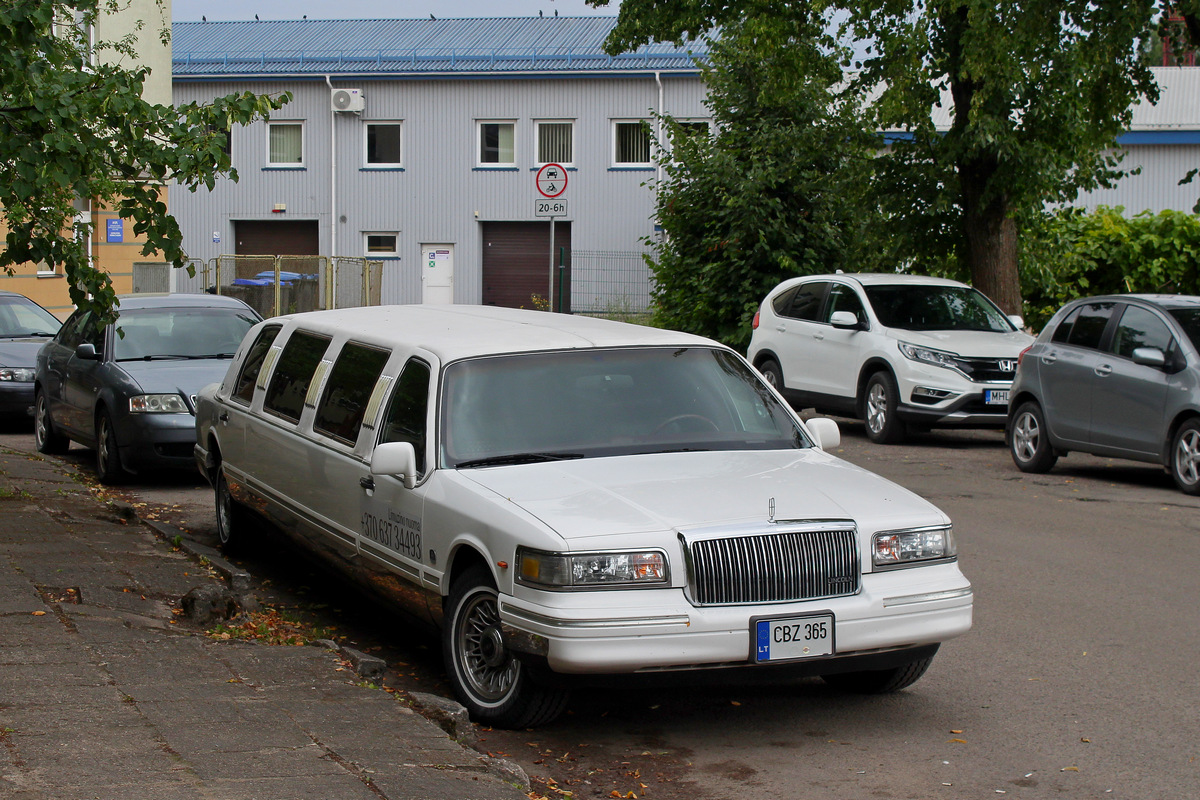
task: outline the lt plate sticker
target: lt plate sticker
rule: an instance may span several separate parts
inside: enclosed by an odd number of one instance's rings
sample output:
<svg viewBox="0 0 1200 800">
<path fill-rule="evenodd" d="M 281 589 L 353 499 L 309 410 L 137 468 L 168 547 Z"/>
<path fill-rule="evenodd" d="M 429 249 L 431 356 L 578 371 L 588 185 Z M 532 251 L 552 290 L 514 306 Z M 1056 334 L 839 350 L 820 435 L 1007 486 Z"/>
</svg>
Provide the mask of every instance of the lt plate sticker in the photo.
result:
<svg viewBox="0 0 1200 800">
<path fill-rule="evenodd" d="M 755 621 L 756 661 L 761 662 L 790 660 L 832 655 L 833 651 L 834 619 L 832 615 L 820 615 L 775 619 L 761 619 Z"/>
</svg>

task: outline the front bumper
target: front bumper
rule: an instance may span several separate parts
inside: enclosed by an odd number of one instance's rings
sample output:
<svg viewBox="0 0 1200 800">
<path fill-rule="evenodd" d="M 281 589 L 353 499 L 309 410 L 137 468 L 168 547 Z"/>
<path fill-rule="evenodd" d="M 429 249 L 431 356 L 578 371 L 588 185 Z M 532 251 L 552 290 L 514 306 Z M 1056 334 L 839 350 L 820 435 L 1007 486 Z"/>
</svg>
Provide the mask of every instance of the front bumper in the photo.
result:
<svg viewBox="0 0 1200 800">
<path fill-rule="evenodd" d="M 28 382 L 0 381 L 0 415 L 7 417 L 32 417 L 34 398 L 34 383 Z"/>
<path fill-rule="evenodd" d="M 624 673 L 745 666 L 752 663 L 751 618 L 761 616 L 789 616 L 822 612 L 835 615 L 835 654 L 824 663 L 941 642 L 967 632 L 972 624 L 973 589 L 954 563 L 864 575 L 863 590 L 856 595 L 815 601 L 764 605 L 695 607 L 686 600 L 682 589 L 645 590 L 618 592 L 559 593 L 539 592 L 540 598 L 502 596 L 500 609 L 507 645 L 514 650 L 544 657 L 552 671 L 570 674 Z"/>
<path fill-rule="evenodd" d="M 1004 428 L 1007 416 L 1008 404 L 990 404 L 985 401 L 986 393 L 994 391 L 1007 392 L 1011 390 L 1011 382 L 990 381 L 986 383 L 971 381 L 953 370 L 915 365 L 896 377 L 901 400 L 896 412 L 901 419 L 918 425 L 987 428 Z M 930 395 L 944 394 L 944 399 L 936 399 Z"/>
<path fill-rule="evenodd" d="M 194 469 L 194 448 L 196 440 L 195 419 L 191 414 L 178 413 L 166 414 L 129 414 L 115 422 L 121 465 L 133 473 L 158 469 Z"/>
</svg>

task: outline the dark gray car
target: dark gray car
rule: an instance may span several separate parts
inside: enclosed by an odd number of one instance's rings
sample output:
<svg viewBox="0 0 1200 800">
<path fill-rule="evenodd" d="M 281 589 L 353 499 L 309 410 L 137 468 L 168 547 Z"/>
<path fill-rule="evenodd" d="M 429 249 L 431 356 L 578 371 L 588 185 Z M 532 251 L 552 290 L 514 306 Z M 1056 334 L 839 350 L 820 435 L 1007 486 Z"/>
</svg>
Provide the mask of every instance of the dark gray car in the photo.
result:
<svg viewBox="0 0 1200 800">
<path fill-rule="evenodd" d="M 1045 472 L 1071 450 L 1165 465 L 1182 492 L 1200 494 L 1200 310 L 1200 297 L 1176 295 L 1116 295 L 1075 300 L 1056 313 L 1033 345 L 1022 354 L 1010 400 L 1006 437 L 1015 463 L 1024 472 Z"/>
<path fill-rule="evenodd" d="M 37 353 L 43 344 L 59 330 L 61 323 L 55 316 L 24 295 L 0 290 L 0 419 L 7 421 L 15 419 L 28 420 L 33 403 L 33 369 Z"/>
<path fill-rule="evenodd" d="M 35 443 L 42 453 L 64 453 L 72 440 L 96 450 L 96 470 L 103 483 L 120 483 L 130 472 L 192 468 L 195 439 L 195 395 L 204 385 L 221 381 L 245 333 L 262 318 L 241 300 L 205 294 L 171 294 L 167 295 L 132 295 L 120 298 L 118 321 L 101 329 L 90 311 L 77 311 L 63 325 L 61 330 L 38 354 L 35 375 Z"/>
</svg>

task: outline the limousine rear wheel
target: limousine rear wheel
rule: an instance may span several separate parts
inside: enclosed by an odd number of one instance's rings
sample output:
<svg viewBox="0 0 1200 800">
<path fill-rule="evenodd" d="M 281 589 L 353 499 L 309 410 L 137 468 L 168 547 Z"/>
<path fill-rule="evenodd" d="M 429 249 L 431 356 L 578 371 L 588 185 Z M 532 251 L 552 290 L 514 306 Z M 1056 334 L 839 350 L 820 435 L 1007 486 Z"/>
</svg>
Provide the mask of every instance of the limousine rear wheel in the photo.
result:
<svg viewBox="0 0 1200 800">
<path fill-rule="evenodd" d="M 489 572 L 480 565 L 469 569 L 455 581 L 447 598 L 443 647 L 447 671 L 459 699 L 477 722 L 503 728 L 524 728 L 544 724 L 554 719 L 565 709 L 568 693 L 565 689 L 541 684 L 531 675 L 531 670 L 506 648 L 501 631 L 497 590 Z"/>
</svg>

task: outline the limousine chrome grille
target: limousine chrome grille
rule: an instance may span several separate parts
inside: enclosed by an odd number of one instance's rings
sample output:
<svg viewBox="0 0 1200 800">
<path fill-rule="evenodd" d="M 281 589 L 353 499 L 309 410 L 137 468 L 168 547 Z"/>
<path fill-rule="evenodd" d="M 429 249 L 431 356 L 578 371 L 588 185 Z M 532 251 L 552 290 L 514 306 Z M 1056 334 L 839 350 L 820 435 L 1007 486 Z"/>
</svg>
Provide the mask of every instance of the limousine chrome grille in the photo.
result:
<svg viewBox="0 0 1200 800">
<path fill-rule="evenodd" d="M 819 528 L 809 524 L 776 532 L 691 540 L 681 536 L 689 567 L 689 592 L 696 605 L 728 605 L 798 601 L 853 595 L 859 590 L 861 572 L 855 529 L 852 523 L 839 520 L 822 523 Z"/>
</svg>

